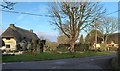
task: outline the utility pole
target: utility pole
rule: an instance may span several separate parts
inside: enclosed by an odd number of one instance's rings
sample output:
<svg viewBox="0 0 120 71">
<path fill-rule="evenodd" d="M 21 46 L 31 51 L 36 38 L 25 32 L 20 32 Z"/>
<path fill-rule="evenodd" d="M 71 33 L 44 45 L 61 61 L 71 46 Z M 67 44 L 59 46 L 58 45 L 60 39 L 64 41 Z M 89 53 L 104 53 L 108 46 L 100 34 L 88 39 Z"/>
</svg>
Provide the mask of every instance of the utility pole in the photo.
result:
<svg viewBox="0 0 120 71">
<path fill-rule="evenodd" d="M 93 21 L 95 22 L 94 25 L 90 25 L 94 28 L 95 32 L 95 37 L 94 44 L 93 44 L 95 49 L 96 49 L 97 39 L 97 24 L 95 20 Z"/>
<path fill-rule="evenodd" d="M 95 42 L 97 45 L 97 25 L 95 20 Z"/>
<path fill-rule="evenodd" d="M 95 24 L 93 25 L 95 32 L 95 39 L 94 44 L 96 50 L 97 38 L 97 25 L 96 20 L 94 20 Z"/>
</svg>

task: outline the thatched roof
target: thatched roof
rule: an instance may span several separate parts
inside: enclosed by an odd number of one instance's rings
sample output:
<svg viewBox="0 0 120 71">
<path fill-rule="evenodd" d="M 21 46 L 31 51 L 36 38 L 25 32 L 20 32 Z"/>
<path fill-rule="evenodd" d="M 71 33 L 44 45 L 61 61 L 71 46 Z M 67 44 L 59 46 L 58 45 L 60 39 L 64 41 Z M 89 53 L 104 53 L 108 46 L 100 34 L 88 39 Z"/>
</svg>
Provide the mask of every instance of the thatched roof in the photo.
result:
<svg viewBox="0 0 120 71">
<path fill-rule="evenodd" d="M 95 36 L 90 36 L 92 37 L 89 37 L 86 41 L 91 43 L 91 44 L 95 43 Z M 97 43 L 102 43 L 103 39 L 99 37 L 97 37 Z"/>
<path fill-rule="evenodd" d="M 95 43 L 96 31 L 97 31 L 97 43 L 102 43 L 103 40 L 100 36 L 103 34 L 98 30 L 93 30 L 91 31 L 87 34 L 87 35 L 85 39 L 85 41 L 90 43 L 91 44 Z"/>
<path fill-rule="evenodd" d="M 31 41 L 33 39 L 39 39 L 36 34 L 29 30 L 27 30 L 14 26 L 14 24 L 10 24 L 10 25 L 5 32 L 2 33 L 2 39 L 3 37 L 7 38 L 5 37 L 10 37 L 14 38 L 18 41 L 20 41 L 24 39 L 28 41 Z"/>
</svg>

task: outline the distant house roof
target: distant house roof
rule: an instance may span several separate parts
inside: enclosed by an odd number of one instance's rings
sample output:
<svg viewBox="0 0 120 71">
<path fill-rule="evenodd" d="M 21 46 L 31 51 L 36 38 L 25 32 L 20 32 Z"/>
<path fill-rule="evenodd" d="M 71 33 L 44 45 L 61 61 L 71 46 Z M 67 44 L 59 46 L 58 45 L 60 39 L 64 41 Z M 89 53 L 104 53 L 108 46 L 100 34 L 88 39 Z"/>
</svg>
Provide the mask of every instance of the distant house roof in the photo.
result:
<svg viewBox="0 0 120 71">
<path fill-rule="evenodd" d="M 110 35 L 109 34 L 107 41 L 109 43 L 111 43 L 112 40 L 113 42 L 120 45 L 120 41 L 119 43 L 120 37 L 120 33 L 115 33 Z"/>
<path fill-rule="evenodd" d="M 92 36 L 86 40 L 92 44 L 95 43 L 95 36 Z M 97 43 L 102 43 L 103 39 L 99 37 L 97 37 Z"/>
<path fill-rule="evenodd" d="M 5 32 L 2 33 L 2 37 L 12 37 L 19 41 L 23 40 L 24 39 L 28 40 L 26 41 L 31 41 L 33 39 L 39 39 L 35 33 L 34 34 L 32 30 L 27 30 L 14 26 L 14 24 L 10 24 L 10 25 Z"/>
<path fill-rule="evenodd" d="M 101 37 L 102 34 L 99 30 L 93 30 L 89 32 L 85 39 L 87 43 L 88 42 L 92 44 L 95 43 L 96 31 L 97 31 L 97 43 L 101 43 L 103 40 Z"/>
</svg>

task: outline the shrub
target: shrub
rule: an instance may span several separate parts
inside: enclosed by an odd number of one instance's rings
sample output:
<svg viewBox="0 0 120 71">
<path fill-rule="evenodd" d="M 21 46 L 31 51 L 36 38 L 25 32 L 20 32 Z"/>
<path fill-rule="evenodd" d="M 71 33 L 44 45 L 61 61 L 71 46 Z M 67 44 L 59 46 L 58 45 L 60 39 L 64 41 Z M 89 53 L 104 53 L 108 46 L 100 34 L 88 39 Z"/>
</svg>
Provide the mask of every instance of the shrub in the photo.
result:
<svg viewBox="0 0 120 71">
<path fill-rule="evenodd" d="M 54 42 L 46 41 L 46 46 L 50 47 L 49 48 L 49 50 L 55 50 L 58 45 L 58 43 Z"/>
<path fill-rule="evenodd" d="M 90 46 L 92 45 L 88 44 L 76 44 L 75 46 L 75 50 L 78 51 L 88 51 Z"/>
<path fill-rule="evenodd" d="M 100 45 L 100 50 L 102 51 L 106 51 L 106 45 L 107 44 L 103 43 L 101 44 Z"/>
<path fill-rule="evenodd" d="M 56 49 L 57 51 L 61 51 L 64 52 L 69 50 L 65 47 L 61 47 Z"/>
<path fill-rule="evenodd" d="M 88 51 L 90 46 L 92 45 L 90 44 L 84 44 L 78 43 L 80 44 L 75 44 L 75 51 Z M 68 51 L 68 47 L 70 47 L 70 44 L 59 44 L 59 46 L 57 46 L 57 48 L 62 49 L 65 51 L 65 50 Z"/>
<path fill-rule="evenodd" d="M 117 48 L 113 46 L 113 47 L 110 48 L 110 51 L 117 51 Z"/>
</svg>

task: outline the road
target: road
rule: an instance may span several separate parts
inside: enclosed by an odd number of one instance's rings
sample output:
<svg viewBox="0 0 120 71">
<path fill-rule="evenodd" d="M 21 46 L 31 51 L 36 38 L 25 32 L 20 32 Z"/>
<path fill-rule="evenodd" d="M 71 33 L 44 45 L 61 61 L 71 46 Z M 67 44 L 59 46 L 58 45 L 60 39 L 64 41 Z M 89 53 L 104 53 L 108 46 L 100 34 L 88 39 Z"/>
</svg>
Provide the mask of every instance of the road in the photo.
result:
<svg viewBox="0 0 120 71">
<path fill-rule="evenodd" d="M 78 58 L 64 59 L 54 60 L 40 61 L 25 62 L 16 62 L 6 63 L 2 63 L 2 66 L 3 70 L 6 69 L 111 69 L 110 62 L 111 58 L 115 57 L 115 55 L 106 55 L 104 56 L 98 56 L 88 57 Z"/>
</svg>

